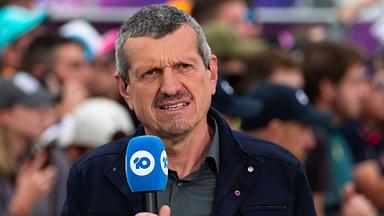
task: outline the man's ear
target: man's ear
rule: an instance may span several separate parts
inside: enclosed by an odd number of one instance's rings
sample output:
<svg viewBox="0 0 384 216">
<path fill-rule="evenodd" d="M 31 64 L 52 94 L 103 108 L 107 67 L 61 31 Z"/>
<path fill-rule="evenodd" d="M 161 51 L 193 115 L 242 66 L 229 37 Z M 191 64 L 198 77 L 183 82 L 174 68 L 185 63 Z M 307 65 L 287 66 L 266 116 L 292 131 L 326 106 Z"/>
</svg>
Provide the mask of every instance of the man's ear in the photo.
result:
<svg viewBox="0 0 384 216">
<path fill-rule="evenodd" d="M 118 89 L 120 94 L 124 99 L 128 105 L 131 110 L 135 110 L 133 108 L 131 95 L 131 91 L 130 86 L 128 82 L 122 78 L 118 72 L 115 72 L 114 75 L 115 79 L 117 83 Z"/>
<path fill-rule="evenodd" d="M 214 95 L 216 90 L 216 88 L 218 77 L 218 61 L 216 56 L 212 54 L 209 64 L 208 69 L 210 72 L 210 81 L 211 91 L 211 95 Z"/>
</svg>

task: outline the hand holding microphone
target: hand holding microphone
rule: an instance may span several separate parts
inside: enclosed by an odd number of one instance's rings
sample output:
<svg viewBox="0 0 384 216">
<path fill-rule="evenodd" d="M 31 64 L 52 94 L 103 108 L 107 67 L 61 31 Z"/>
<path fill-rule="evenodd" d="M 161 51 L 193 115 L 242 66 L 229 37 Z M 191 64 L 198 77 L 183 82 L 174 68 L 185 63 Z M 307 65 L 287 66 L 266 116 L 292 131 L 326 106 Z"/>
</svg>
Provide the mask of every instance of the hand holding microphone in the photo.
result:
<svg viewBox="0 0 384 216">
<path fill-rule="evenodd" d="M 128 184 L 132 192 L 140 192 L 142 198 L 143 212 L 149 212 L 147 213 L 139 213 L 140 216 L 151 215 L 155 215 L 158 213 L 157 200 L 157 191 L 161 191 L 165 190 L 167 184 L 168 168 L 168 161 L 164 146 L 160 138 L 152 135 L 145 135 L 132 138 L 129 142 L 126 150 L 125 161 L 125 168 Z M 170 215 L 170 208 L 167 206 L 163 206 L 160 210 L 160 215 L 163 216 Z"/>
<path fill-rule="evenodd" d="M 167 205 L 165 205 L 161 207 L 159 212 L 158 216 L 170 216 L 171 214 L 171 210 L 169 206 Z M 157 216 L 157 214 L 150 213 L 144 212 L 140 213 L 139 213 L 134 216 Z"/>
</svg>

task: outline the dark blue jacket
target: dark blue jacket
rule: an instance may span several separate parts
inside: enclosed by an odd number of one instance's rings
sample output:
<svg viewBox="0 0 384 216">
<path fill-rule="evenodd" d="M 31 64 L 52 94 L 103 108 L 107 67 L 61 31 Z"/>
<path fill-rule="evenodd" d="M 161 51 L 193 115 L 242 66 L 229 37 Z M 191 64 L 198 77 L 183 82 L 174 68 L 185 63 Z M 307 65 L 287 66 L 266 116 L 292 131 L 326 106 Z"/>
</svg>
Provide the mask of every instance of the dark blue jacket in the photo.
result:
<svg viewBox="0 0 384 216">
<path fill-rule="evenodd" d="M 256 215 L 265 216 L 272 215 L 286 216 L 290 215 L 303 216 L 311 216 L 315 214 L 312 198 L 306 176 L 299 162 L 287 151 L 277 145 L 237 132 L 232 131 L 221 116 L 212 109 L 208 113 L 216 120 L 219 129 L 220 151 L 220 170 L 215 190 L 212 215 Z M 72 166 L 68 181 L 67 198 L 63 209 L 62 216 L 106 215 L 120 216 L 133 215 L 142 210 L 139 195 L 131 192 L 125 178 L 124 165 L 125 151 L 128 139 L 124 139 L 101 147 L 83 157 Z M 140 126 L 134 136 L 145 134 L 143 128 Z M 192 207 L 186 211 L 193 211 Z"/>
</svg>

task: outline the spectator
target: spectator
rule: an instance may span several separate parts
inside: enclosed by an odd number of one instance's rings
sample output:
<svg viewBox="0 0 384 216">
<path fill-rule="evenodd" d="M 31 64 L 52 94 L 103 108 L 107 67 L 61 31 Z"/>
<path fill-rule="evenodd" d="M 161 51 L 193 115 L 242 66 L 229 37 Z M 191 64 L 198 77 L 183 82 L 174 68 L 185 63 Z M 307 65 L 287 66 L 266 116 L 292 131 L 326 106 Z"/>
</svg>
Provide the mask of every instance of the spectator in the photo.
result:
<svg viewBox="0 0 384 216">
<path fill-rule="evenodd" d="M 267 80 L 273 82 L 282 84 L 290 86 L 294 88 L 300 89 L 304 87 L 304 79 L 302 71 L 299 65 L 291 55 L 288 51 L 281 49 L 273 49 L 260 52 L 253 58 L 249 59 L 248 64 L 249 76 L 252 83 L 249 88 L 252 89 L 256 86 L 258 82 L 262 82 Z"/>
<path fill-rule="evenodd" d="M 216 87 L 216 92 L 212 99 L 212 106 L 216 108 L 220 112 L 224 115 L 224 117 L 233 130 L 239 129 L 240 125 L 240 118 L 249 118 L 253 116 L 258 114 L 261 109 L 263 104 L 255 99 L 249 97 L 241 96 L 236 95 L 233 88 L 231 86 L 226 80 L 219 80 Z"/>
<path fill-rule="evenodd" d="M 52 123 L 50 115 L 52 115 L 49 106 L 55 101 L 55 96 L 39 86 L 39 83 L 27 74 L 23 73 L 17 73 L 9 80 L 0 80 L 0 187 L 1 191 L 0 196 L 0 214 L 6 216 L 22 216 L 26 215 L 39 216 L 52 216 L 59 215 L 59 211 L 64 202 L 65 180 L 68 174 L 69 166 L 60 151 L 47 148 L 38 151 L 32 157 L 31 155 L 38 139 L 44 130 Z"/>
<path fill-rule="evenodd" d="M 62 99 L 60 104 L 57 107 L 59 118 L 71 113 L 77 105 L 88 97 L 90 87 L 92 83 L 92 71 L 89 63 L 86 59 L 82 45 L 77 42 L 70 39 L 63 38 L 57 35 L 52 35 L 46 34 L 38 37 L 32 42 L 23 59 L 23 69 L 33 75 L 52 91 L 62 95 Z"/>
<path fill-rule="evenodd" d="M 384 114 L 383 110 L 384 102 L 383 92 L 384 86 L 384 69 L 381 66 L 377 67 L 373 67 L 373 74 L 369 75 L 367 93 L 363 99 L 363 103 L 362 114 L 360 120 L 351 120 L 344 125 L 343 132 L 350 145 L 355 164 L 353 173 L 355 178 L 356 186 L 359 190 L 372 200 L 375 205 L 382 210 L 384 210 L 384 195 L 380 191 L 384 191 L 384 177 L 383 172 L 384 164 L 382 158 L 384 155 L 384 150 L 383 129 L 382 124 L 384 121 Z"/>
<path fill-rule="evenodd" d="M 129 115 L 124 107 L 118 103 L 112 100 L 104 98 L 89 98 L 77 106 L 73 113 L 73 124 L 71 128 L 68 128 L 70 132 L 66 134 L 61 134 L 67 137 L 60 137 L 65 140 L 61 142 L 68 155 L 70 160 L 73 162 L 79 159 L 81 155 L 102 145 L 112 141 L 132 134 L 134 129 L 134 125 Z"/>
<path fill-rule="evenodd" d="M 259 52 L 265 49 L 265 45 L 257 41 L 249 41 L 243 40 L 238 36 L 234 33 L 230 27 L 226 25 L 218 23 L 210 23 L 203 26 L 206 34 L 207 40 L 210 45 L 212 50 L 217 56 L 219 61 L 220 69 L 219 73 L 222 79 L 228 81 L 234 89 L 236 93 L 240 95 L 245 93 L 247 89 L 246 88 L 247 86 L 243 84 L 246 79 L 248 79 L 246 59 L 251 59 Z"/>
<path fill-rule="evenodd" d="M 367 199 L 357 194 L 353 196 L 347 195 L 347 187 L 348 183 L 354 183 L 352 171 L 353 169 L 353 162 L 350 148 L 345 138 L 341 132 L 342 125 L 350 118 L 358 118 L 361 113 L 362 102 L 365 92 L 363 63 L 364 59 L 362 55 L 358 49 L 348 44 L 329 42 L 321 42 L 312 45 L 304 51 L 303 67 L 305 82 L 305 89 L 311 101 L 316 108 L 324 112 L 328 112 L 332 114 L 332 119 L 331 126 L 325 129 L 329 140 L 329 162 L 331 170 L 331 187 L 326 199 L 326 205 L 328 214 L 338 209 L 344 212 L 352 212 L 362 215 L 370 215 L 373 213 L 366 209 L 365 212 L 359 207 L 351 211 L 344 207 L 353 208 L 353 206 L 348 204 L 356 195 L 367 207 L 372 205 Z"/>
<path fill-rule="evenodd" d="M 21 59 L 26 48 L 34 37 L 41 32 L 40 24 L 47 19 L 47 12 L 43 10 L 30 10 L 17 6 L 5 6 L 0 8 L 0 28 L 6 28 L 6 30 L 0 30 L 0 77 L 5 77 L 10 78 L 19 68 L 21 63 Z"/>
</svg>

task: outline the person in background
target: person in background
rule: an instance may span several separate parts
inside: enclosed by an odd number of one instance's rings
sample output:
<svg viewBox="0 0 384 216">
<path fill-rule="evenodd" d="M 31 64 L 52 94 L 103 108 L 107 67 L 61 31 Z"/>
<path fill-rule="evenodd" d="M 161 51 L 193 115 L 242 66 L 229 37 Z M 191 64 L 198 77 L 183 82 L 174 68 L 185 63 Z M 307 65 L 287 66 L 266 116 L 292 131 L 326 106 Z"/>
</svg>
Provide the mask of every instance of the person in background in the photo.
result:
<svg viewBox="0 0 384 216">
<path fill-rule="evenodd" d="M 341 131 L 343 124 L 349 119 L 359 117 L 361 113 L 362 103 L 365 93 L 364 58 L 359 49 L 349 44 L 332 42 L 325 41 L 313 44 L 304 51 L 304 57 L 302 65 L 305 79 L 305 90 L 312 104 L 320 111 L 331 113 L 331 124 L 327 127 L 323 127 L 324 132 L 327 136 L 328 142 L 328 158 L 331 170 L 330 174 L 331 186 L 327 193 L 325 201 L 326 209 L 326 215 L 331 215 L 339 213 L 346 215 L 373 215 L 376 211 L 373 205 L 365 196 L 358 194 L 354 191 L 352 186 L 355 181 L 353 174 L 354 169 L 352 156 L 350 147 Z M 361 191 L 358 187 L 357 191 Z"/>
<path fill-rule="evenodd" d="M 9 80 L 0 79 L 0 192 L 0 215 L 5 216 L 53 216 L 58 215 L 64 201 L 64 192 L 66 189 L 66 180 L 69 170 L 69 165 L 66 161 L 64 155 L 59 151 L 47 148 L 41 149 L 36 149 L 38 139 L 46 128 L 52 123 L 52 117 L 53 113 L 51 107 L 55 102 L 57 96 L 49 92 L 40 86 L 38 82 L 29 75 L 25 73 L 18 72 Z"/>
<path fill-rule="evenodd" d="M 64 148 L 71 162 L 78 160 L 81 156 L 83 154 L 111 141 L 131 135 L 134 130 L 134 125 L 129 114 L 125 108 L 117 102 L 110 99 L 99 97 L 94 97 L 86 100 L 78 105 L 72 114 L 73 120 L 73 125 L 69 128 L 67 132 L 61 135 L 63 136 L 58 139 L 62 139 L 60 148 Z"/>
<path fill-rule="evenodd" d="M 157 202 L 160 207 L 159 216 L 174 215 L 238 215 L 242 214 L 265 215 L 271 211 L 289 215 L 315 215 L 312 198 L 305 174 L 299 162 L 285 150 L 278 146 L 232 130 L 219 113 L 211 107 L 211 96 L 215 93 L 218 76 L 217 58 L 211 52 L 201 27 L 191 16 L 176 8 L 164 5 L 152 5 L 141 9 L 123 23 L 116 44 L 116 56 L 118 71 L 115 75 L 119 91 L 131 109 L 135 111 L 142 124 L 132 137 L 143 135 L 155 135 L 163 140 L 168 157 L 169 172 L 166 190 L 157 192 Z M 155 215 L 143 212 L 143 206 L 138 193 L 131 193 L 124 175 L 125 159 L 124 154 L 130 138 L 126 138 L 101 147 L 83 157 L 72 166 L 68 183 L 67 198 L 63 208 L 62 216 L 69 216 L 101 214 L 108 215 Z"/>
<path fill-rule="evenodd" d="M 96 56 L 91 65 L 93 70 L 92 77 L 92 84 L 90 87 L 90 97 L 105 97 L 117 101 L 127 109 L 136 127 L 140 124 L 135 114 L 127 105 L 124 100 L 120 95 L 116 86 L 115 78 L 113 76 L 116 71 L 115 50 L 115 42 L 117 38 L 118 34 L 118 29 L 111 29 L 103 34 L 99 50 L 96 54 Z"/>
<path fill-rule="evenodd" d="M 299 64 L 286 49 L 276 49 L 271 49 L 260 52 L 254 57 L 247 62 L 248 66 L 249 82 L 250 90 L 255 88 L 259 82 L 269 81 L 271 82 L 278 83 L 300 89 L 304 87 L 304 76 Z"/>
<path fill-rule="evenodd" d="M 261 38 L 261 28 L 255 21 L 255 17 L 253 12 L 254 8 L 247 4 L 247 1 L 241 0 L 196 0 L 194 4 L 191 15 L 202 25 L 209 43 L 213 52 L 217 55 L 219 64 L 219 72 L 220 78 L 228 81 L 234 89 L 237 95 L 241 95 L 245 94 L 247 89 L 245 89 L 248 77 L 246 60 L 251 58 L 260 51 L 265 50 L 268 46 Z"/>
<path fill-rule="evenodd" d="M 254 136 L 262 138 L 283 146 L 291 152 L 297 158 L 303 163 L 305 161 L 309 151 L 315 147 L 315 140 L 311 125 L 318 125 L 326 124 L 326 115 L 317 111 L 309 105 L 309 100 L 303 90 L 296 89 L 288 86 L 270 82 L 262 82 L 254 90 L 249 93 L 250 97 L 260 101 L 263 105 L 262 110 L 251 118 L 241 118 L 241 129 Z"/>
<path fill-rule="evenodd" d="M 229 82 L 234 89 L 236 94 L 240 95 L 245 94 L 247 86 L 243 83 L 247 83 L 248 78 L 247 61 L 252 59 L 258 53 L 264 50 L 265 46 L 257 41 L 250 41 L 244 40 L 237 36 L 228 25 L 217 23 L 208 23 L 203 26 L 207 40 L 213 52 L 217 55 L 220 68 L 219 74 L 220 78 Z"/>
<path fill-rule="evenodd" d="M 219 78 L 216 88 L 216 92 L 212 99 L 212 106 L 218 110 L 222 114 L 233 130 L 238 130 L 240 126 L 240 118 L 249 118 L 257 114 L 262 109 L 263 105 L 261 102 L 246 96 L 239 96 L 235 94 L 234 90 L 230 84 L 225 80 L 220 80 Z"/>
<path fill-rule="evenodd" d="M 314 126 L 327 124 L 328 118 L 326 114 L 315 111 L 315 109 L 309 105 L 309 100 L 302 90 L 277 82 L 267 80 L 258 84 L 257 87 L 250 91 L 247 96 L 259 100 L 263 104 L 262 109 L 258 114 L 254 112 L 254 117 L 241 118 L 241 129 L 247 133 L 254 136 L 271 141 L 282 146 L 287 149 L 301 161 L 307 171 L 309 182 L 312 190 L 316 211 L 319 216 L 323 215 L 324 194 L 328 186 L 328 166 L 325 155 L 324 147 L 324 143 L 320 143 L 315 135 Z M 310 158 L 315 156 L 317 164 L 309 168 L 307 163 Z"/>
<path fill-rule="evenodd" d="M 355 178 L 356 186 L 359 190 L 372 200 L 375 205 L 382 211 L 384 210 L 384 195 L 380 192 L 384 190 L 384 147 L 383 130 L 384 114 L 383 110 L 384 102 L 384 68 L 382 64 L 382 56 L 378 55 L 373 60 L 370 74 L 367 69 L 367 93 L 363 99 L 361 118 L 348 121 L 343 128 L 343 132 L 347 140 L 350 145 L 355 164 L 353 173 Z"/>
<path fill-rule="evenodd" d="M 113 74 L 115 73 L 116 69 L 116 65 L 114 53 L 115 53 L 115 49 L 114 44 L 117 38 L 118 34 L 118 29 L 113 29 L 108 31 L 103 35 L 101 45 L 99 50 L 95 58 L 92 62 L 92 66 L 93 70 L 91 90 L 90 89 L 91 96 L 104 97 L 109 98 L 113 100 L 119 101 L 121 98 L 118 91 Z"/>
<path fill-rule="evenodd" d="M 196 20 L 204 26 L 205 24 L 210 23 L 224 24 L 230 28 L 236 36 L 245 41 L 260 39 L 262 31 L 262 27 L 256 21 L 256 17 L 253 11 L 255 9 L 250 5 L 251 1 L 239 0 L 195 0 L 193 6 L 191 14 Z"/>
<path fill-rule="evenodd" d="M 92 71 L 89 62 L 86 60 L 83 47 L 80 43 L 71 39 L 64 38 L 55 34 L 44 34 L 34 39 L 31 43 L 22 59 L 22 69 L 32 75 L 51 91 L 62 95 L 62 99 L 57 108 L 58 119 L 72 112 L 76 106 L 87 98 L 92 84 Z"/>
<path fill-rule="evenodd" d="M 38 9 L 31 10 L 18 6 L 12 6 L 8 5 L 0 8 L 0 77 L 9 78 L 20 69 L 21 61 L 23 54 L 31 41 L 31 40 L 42 32 L 41 24 L 47 19 L 48 15 L 47 11 Z"/>
</svg>

